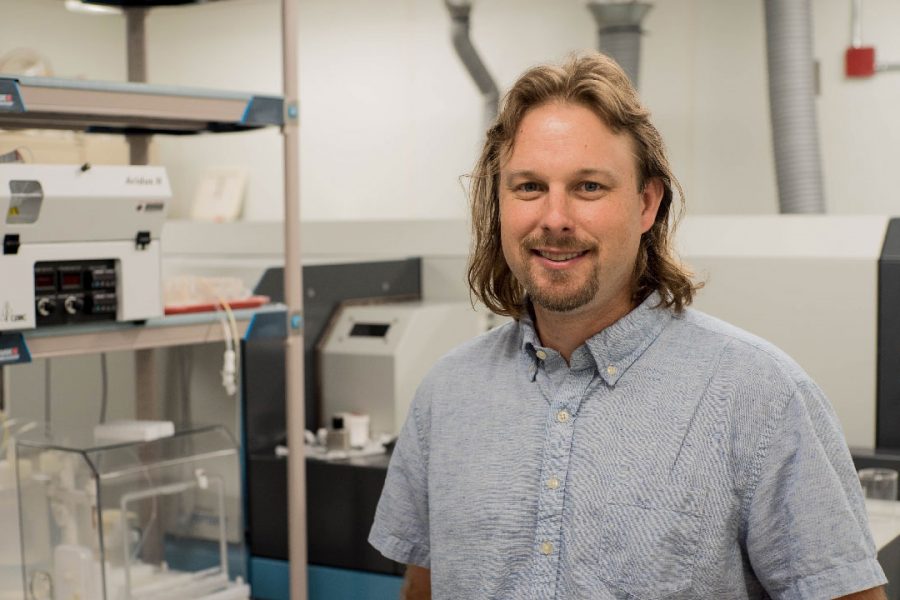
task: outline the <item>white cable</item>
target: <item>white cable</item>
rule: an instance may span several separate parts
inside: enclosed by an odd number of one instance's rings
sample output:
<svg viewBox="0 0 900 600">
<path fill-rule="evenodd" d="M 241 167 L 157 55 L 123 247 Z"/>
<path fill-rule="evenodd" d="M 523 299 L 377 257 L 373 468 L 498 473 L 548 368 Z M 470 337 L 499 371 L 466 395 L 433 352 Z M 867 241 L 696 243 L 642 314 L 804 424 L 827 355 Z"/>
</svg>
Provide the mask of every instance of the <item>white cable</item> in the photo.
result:
<svg viewBox="0 0 900 600">
<path fill-rule="evenodd" d="M 237 377 L 240 361 L 240 335 L 234 314 L 228 302 L 220 300 L 224 307 L 232 330 L 232 347 L 233 355 L 231 358 L 231 366 L 232 380 L 235 390 L 229 394 L 234 395 L 236 388 Z"/>
<path fill-rule="evenodd" d="M 236 358 L 232 331 L 227 314 L 228 308 L 225 314 L 219 313 L 220 320 L 223 330 L 223 335 L 225 339 L 225 350 L 223 356 L 223 365 L 221 373 L 222 379 L 222 384 L 227 394 L 232 397 L 236 392 L 236 383 L 235 379 L 236 371 Z M 220 304 L 225 308 L 228 304 L 220 300 Z"/>
</svg>

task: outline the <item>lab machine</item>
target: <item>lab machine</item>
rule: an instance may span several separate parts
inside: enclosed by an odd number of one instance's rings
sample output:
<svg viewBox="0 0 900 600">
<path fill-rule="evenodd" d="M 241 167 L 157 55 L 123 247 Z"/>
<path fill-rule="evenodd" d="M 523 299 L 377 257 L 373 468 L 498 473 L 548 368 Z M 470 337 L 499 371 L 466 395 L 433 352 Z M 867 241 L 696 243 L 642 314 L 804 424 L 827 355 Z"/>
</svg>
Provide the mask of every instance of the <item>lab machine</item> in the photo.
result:
<svg viewBox="0 0 900 600">
<path fill-rule="evenodd" d="M 0 165 L 0 236 L 3 242 L 0 267 L 0 332 L 32 329 L 39 326 L 102 321 L 139 321 L 162 316 L 160 236 L 171 194 L 165 170 L 161 167 L 137 166 L 44 165 L 11 163 Z"/>
<path fill-rule="evenodd" d="M 849 445 L 853 451 L 900 450 L 900 352 L 900 220 L 882 216 L 781 215 L 777 216 L 706 216 L 684 219 L 677 236 L 681 256 L 707 284 L 697 295 L 693 306 L 773 342 L 800 364 L 823 390 L 834 407 Z"/>
<path fill-rule="evenodd" d="M 158 422 L 130 441 L 120 435 L 109 435 L 116 424 L 94 432 L 66 426 L 65 431 L 52 431 L 42 426 L 17 438 L 16 453 L 24 587 L 28 600 L 248 600 L 242 525 L 229 523 L 229 496 L 241 495 L 234 482 L 240 481 L 239 450 L 230 435 L 221 426 L 160 433 Z M 133 433 L 140 423 L 128 423 L 121 428 Z M 236 529 L 240 535 L 229 535 L 229 529 Z"/>
<path fill-rule="evenodd" d="M 469 302 L 419 302 L 349 304 L 341 307 L 322 344 L 319 364 L 321 387 L 322 413 L 326 422 L 331 415 L 346 412 L 370 415 L 371 435 L 386 434 L 394 437 L 400 432 L 416 389 L 424 376 L 440 357 L 454 347 L 486 331 L 488 326 L 485 316 L 476 312 Z"/>
<path fill-rule="evenodd" d="M 467 301 L 421 301 L 423 262 L 419 257 L 394 260 L 352 261 L 305 265 L 303 271 L 304 299 L 304 328 L 307 422 L 310 428 L 326 423 L 334 412 L 362 412 L 370 415 L 373 432 L 397 433 L 418 382 L 434 362 L 454 345 L 476 335 L 490 324 L 483 313 L 476 313 Z M 243 405 L 252 581 L 254 596 L 263 600 L 287 599 L 288 547 L 284 521 L 288 515 L 286 459 L 275 451 L 277 445 L 285 443 L 284 370 L 285 317 L 279 314 L 258 315 L 242 346 Z M 310 599 L 345 597 L 397 598 L 403 566 L 380 555 L 366 540 L 382 488 L 389 457 L 385 454 L 339 461 L 306 460 Z M 283 287 L 283 270 L 274 268 L 265 274 L 254 292 L 279 300 Z"/>
</svg>

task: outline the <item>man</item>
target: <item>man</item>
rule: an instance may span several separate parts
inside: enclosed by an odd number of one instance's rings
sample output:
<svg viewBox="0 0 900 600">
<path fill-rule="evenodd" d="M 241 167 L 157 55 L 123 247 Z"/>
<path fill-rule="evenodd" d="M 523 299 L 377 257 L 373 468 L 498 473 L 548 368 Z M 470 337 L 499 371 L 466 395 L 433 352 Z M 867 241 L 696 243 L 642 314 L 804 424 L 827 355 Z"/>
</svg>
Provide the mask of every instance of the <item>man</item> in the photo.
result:
<svg viewBox="0 0 900 600">
<path fill-rule="evenodd" d="M 697 289 L 671 252 L 674 190 L 682 191 L 671 173 L 660 137 L 621 69 L 606 57 L 590 54 L 558 67 L 534 67 L 513 86 L 487 139 L 472 185 L 474 245 L 469 271 L 470 289 L 491 309 L 516 321 L 467 343 L 440 360 L 421 385 L 394 453 L 369 541 L 387 557 L 409 564 L 404 597 L 461 599 L 763 599 L 883 598 L 884 575 L 876 560 L 858 481 L 836 417 L 819 389 L 795 363 L 768 343 L 687 307 Z"/>
</svg>

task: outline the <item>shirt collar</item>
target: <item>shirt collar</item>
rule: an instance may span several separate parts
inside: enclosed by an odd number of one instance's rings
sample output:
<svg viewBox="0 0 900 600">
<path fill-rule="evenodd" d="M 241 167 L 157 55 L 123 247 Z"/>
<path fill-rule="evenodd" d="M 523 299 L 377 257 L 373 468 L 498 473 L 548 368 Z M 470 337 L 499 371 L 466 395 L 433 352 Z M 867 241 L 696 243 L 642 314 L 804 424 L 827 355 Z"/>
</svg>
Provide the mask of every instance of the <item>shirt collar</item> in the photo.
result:
<svg viewBox="0 0 900 600">
<path fill-rule="evenodd" d="M 592 359 L 592 366 L 597 368 L 602 379 L 612 387 L 658 336 L 672 317 L 672 310 L 660 305 L 660 296 L 655 291 L 632 311 L 614 323 L 588 339 L 585 343 L 572 354 L 571 368 L 584 367 L 583 361 Z M 534 381 L 541 355 L 554 357 L 559 353 L 542 345 L 538 336 L 529 307 L 519 321 L 522 343 L 523 365 L 527 367 L 528 377 Z"/>
</svg>

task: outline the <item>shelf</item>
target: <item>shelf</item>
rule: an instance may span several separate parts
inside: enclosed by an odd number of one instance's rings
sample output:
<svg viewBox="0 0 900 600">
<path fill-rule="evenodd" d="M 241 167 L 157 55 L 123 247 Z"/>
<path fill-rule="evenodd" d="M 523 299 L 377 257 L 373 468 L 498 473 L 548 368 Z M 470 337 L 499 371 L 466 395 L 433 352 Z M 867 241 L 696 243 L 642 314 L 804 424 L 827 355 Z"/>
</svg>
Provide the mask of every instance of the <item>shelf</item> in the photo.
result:
<svg viewBox="0 0 900 600">
<path fill-rule="evenodd" d="M 0 75 L 0 128 L 13 129 L 35 128 L 81 130 L 96 132 L 148 134 L 181 134 L 237 131 L 283 125 L 283 99 L 279 97 L 154 85 L 141 83 L 98 82 Z"/>
<path fill-rule="evenodd" d="M 172 6 L 204 3 L 218 0 L 81 0 L 86 4 L 90 4 L 128 8 L 149 8 L 163 6 Z"/>
<path fill-rule="evenodd" d="M 149 320 L 141 325 L 126 323 L 112 323 L 47 327 L 22 332 L 33 359 L 149 349 L 224 341 L 224 335 L 220 319 L 224 312 L 178 315 Z M 258 308 L 233 311 L 237 323 L 239 336 L 244 337 L 255 315 L 262 313 L 283 312 L 287 309 L 282 304 L 272 304 Z"/>
</svg>

